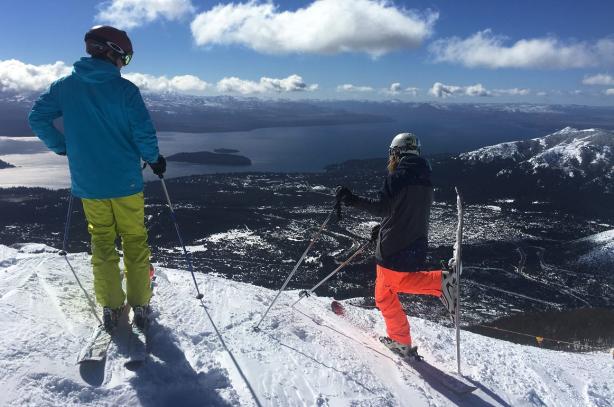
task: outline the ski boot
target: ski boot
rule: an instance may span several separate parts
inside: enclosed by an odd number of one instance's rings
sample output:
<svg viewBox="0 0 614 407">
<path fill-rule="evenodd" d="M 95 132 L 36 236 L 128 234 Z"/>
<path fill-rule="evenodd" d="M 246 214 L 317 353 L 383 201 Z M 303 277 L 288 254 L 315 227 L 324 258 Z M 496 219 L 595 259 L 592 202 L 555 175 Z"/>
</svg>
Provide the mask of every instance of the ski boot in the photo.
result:
<svg viewBox="0 0 614 407">
<path fill-rule="evenodd" d="M 103 324 L 104 328 L 108 333 L 112 333 L 118 325 L 119 320 L 124 308 L 124 306 L 119 307 L 114 309 L 109 307 L 104 306 L 103 309 Z"/>
<path fill-rule="evenodd" d="M 388 337 L 380 337 L 379 340 L 388 348 L 394 353 L 400 356 L 405 359 L 413 359 L 419 361 L 423 359 L 417 352 L 417 346 L 414 346 L 402 344 Z"/>
<path fill-rule="evenodd" d="M 442 294 L 440 298 L 442 302 L 454 320 L 456 313 L 457 302 L 456 297 L 456 286 L 457 282 L 455 262 L 453 258 L 449 260 L 447 267 L 444 263 L 442 269 L 442 281 L 441 288 Z"/>
<path fill-rule="evenodd" d="M 142 331 L 146 331 L 149 323 L 150 305 L 146 305 L 142 306 L 133 306 L 133 323 L 136 327 Z"/>
</svg>

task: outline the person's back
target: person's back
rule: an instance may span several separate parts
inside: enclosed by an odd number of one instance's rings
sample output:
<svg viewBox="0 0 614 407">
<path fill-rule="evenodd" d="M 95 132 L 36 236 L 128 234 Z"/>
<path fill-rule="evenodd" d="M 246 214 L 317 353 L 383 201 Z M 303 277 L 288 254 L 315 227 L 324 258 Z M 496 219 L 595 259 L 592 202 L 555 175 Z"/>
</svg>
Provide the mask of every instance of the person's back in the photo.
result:
<svg viewBox="0 0 614 407">
<path fill-rule="evenodd" d="M 109 26 L 92 27 L 85 36 L 86 50 L 91 56 L 77 61 L 71 74 L 56 81 L 36 102 L 29 116 L 30 124 L 34 132 L 51 150 L 60 155 L 67 155 L 72 180 L 72 194 L 81 198 L 91 237 L 92 259 L 96 299 L 103 308 L 103 324 L 109 332 L 113 331 L 127 299 L 134 312 L 134 320 L 137 327 L 145 330 L 151 294 L 149 277 L 150 257 L 144 218 L 143 176 L 140 163 L 142 159 L 150 165 L 154 173 L 162 177 L 166 167 L 165 158 L 159 154 L 156 132 L 138 88 L 120 75 L 120 69 L 128 64 L 132 58 L 132 44 L 125 32 Z M 123 291 L 117 250 L 114 244 L 118 234 L 122 238 L 127 294 Z M 52 122 L 61 116 L 64 121 L 64 133 L 60 132 Z"/>
<path fill-rule="evenodd" d="M 141 191 L 143 187 L 140 160 L 153 163 L 157 161 L 159 155 L 155 130 L 137 87 L 121 77 L 119 68 L 105 60 L 96 58 L 83 58 L 75 63 L 72 74 L 53 83 L 47 93 L 40 97 L 30 115 L 30 123 L 35 133 L 55 152 L 68 154 L 73 194 L 82 198 L 111 198 L 130 195 Z M 64 119 L 64 130 L 63 141 L 48 125 L 49 117 L 59 117 L 60 113 Z"/>
<path fill-rule="evenodd" d="M 428 235 L 430 211 L 433 200 L 433 189 L 430 178 L 431 172 L 429 163 L 422 157 L 410 155 L 402 158 L 395 169 L 387 177 L 383 191 L 388 195 L 391 203 L 390 211 L 381 222 L 380 237 L 377 247 L 376 256 L 378 263 L 386 267 L 400 271 L 414 271 L 423 269 L 428 243 Z M 359 201 L 356 206 L 360 207 Z"/>
</svg>

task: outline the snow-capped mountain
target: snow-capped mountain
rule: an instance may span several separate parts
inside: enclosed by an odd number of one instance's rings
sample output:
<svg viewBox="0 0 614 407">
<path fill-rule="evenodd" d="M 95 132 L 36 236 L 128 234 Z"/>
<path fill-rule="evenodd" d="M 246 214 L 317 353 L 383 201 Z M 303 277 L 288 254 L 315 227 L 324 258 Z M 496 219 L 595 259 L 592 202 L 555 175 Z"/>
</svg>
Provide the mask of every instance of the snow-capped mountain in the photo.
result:
<svg viewBox="0 0 614 407">
<path fill-rule="evenodd" d="M 614 169 L 614 131 L 595 129 L 578 130 L 570 127 L 561 130 L 541 138 L 537 138 L 529 140 L 504 143 L 486 147 L 460 155 L 461 159 L 468 161 L 478 161 L 489 163 L 498 160 L 510 160 L 518 164 L 525 169 L 529 169 L 536 172 L 543 168 L 558 169 L 572 177 L 576 175 L 585 176 L 589 174 L 600 173 L 607 177 L 612 177 Z"/>
<path fill-rule="evenodd" d="M 23 244 L 10 247 L 0 245 L 0 323 L 3 328 L 0 337 L 0 406 L 60 406 L 69 405 L 92 406 L 201 406 L 476 406 L 609 406 L 614 398 L 614 379 L 611 356 L 605 352 L 579 354 L 553 351 L 514 344 L 462 331 L 463 380 L 478 388 L 470 395 L 458 396 L 440 383 L 441 377 L 456 377 L 454 330 L 417 318 L 412 318 L 412 334 L 427 362 L 412 367 L 391 354 L 376 338 L 385 331 L 379 311 L 353 307 L 346 302 L 346 316 L 335 315 L 330 310 L 330 297 L 307 297 L 293 311 L 288 305 L 298 296 L 296 291 L 284 293 L 257 333 L 253 327 L 274 295 L 274 291 L 210 275 L 196 274 L 210 318 L 196 300 L 190 274 L 184 271 L 159 268 L 154 298 L 155 320 L 151 329 L 149 360 L 139 369 L 131 372 L 124 367 L 126 339 L 121 330 L 112 344 L 105 363 L 80 367 L 75 364 L 78 353 L 96 322 L 80 289 L 55 249 L 39 244 Z M 88 291 L 93 291 L 89 255 L 68 254 L 77 274 Z M 227 349 L 216 333 L 212 323 L 218 328 Z"/>
<path fill-rule="evenodd" d="M 571 127 L 567 127 L 561 130 L 543 137 L 522 141 L 508 142 L 486 147 L 459 155 L 460 159 L 471 165 L 483 164 L 500 167 L 497 176 L 502 179 L 512 178 L 514 174 L 532 175 L 538 178 L 549 178 L 553 176 L 557 176 L 563 179 L 576 179 L 586 186 L 592 186 L 602 188 L 605 193 L 614 193 L 614 131 L 599 129 L 589 129 L 579 130 Z"/>
</svg>

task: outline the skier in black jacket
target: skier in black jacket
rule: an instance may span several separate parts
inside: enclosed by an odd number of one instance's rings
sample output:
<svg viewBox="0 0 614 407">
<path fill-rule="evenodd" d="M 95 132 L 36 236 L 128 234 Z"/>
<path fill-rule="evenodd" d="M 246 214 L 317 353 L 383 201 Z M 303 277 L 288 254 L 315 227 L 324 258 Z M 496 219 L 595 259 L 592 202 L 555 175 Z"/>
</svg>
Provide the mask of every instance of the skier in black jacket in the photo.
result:
<svg viewBox="0 0 614 407">
<path fill-rule="evenodd" d="M 388 337 L 379 338 L 383 343 L 395 352 L 405 356 L 417 355 L 417 347 L 412 346 L 409 323 L 398 298 L 397 292 L 426 295 L 445 296 L 446 303 L 452 303 L 448 290 L 442 290 L 442 286 L 449 285 L 453 275 L 445 270 L 425 271 L 428 245 L 428 235 L 430 211 L 433 200 L 433 189 L 430 178 L 431 170 L 429 162 L 420 156 L 420 141 L 413 133 L 401 133 L 394 137 L 389 149 L 388 174 L 377 198 L 371 199 L 355 195 L 348 188 L 341 186 L 337 188 L 337 199 L 346 205 L 358 208 L 383 217 L 381 224 L 375 227 L 373 233 L 377 240 L 376 253 L 377 272 L 375 292 L 375 301 L 385 320 Z"/>
</svg>

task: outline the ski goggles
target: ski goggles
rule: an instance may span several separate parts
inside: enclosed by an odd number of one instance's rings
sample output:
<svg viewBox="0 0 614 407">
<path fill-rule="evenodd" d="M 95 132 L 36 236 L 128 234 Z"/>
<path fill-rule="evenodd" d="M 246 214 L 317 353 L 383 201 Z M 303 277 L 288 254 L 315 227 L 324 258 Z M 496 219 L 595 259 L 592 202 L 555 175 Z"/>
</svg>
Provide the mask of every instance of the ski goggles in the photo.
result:
<svg viewBox="0 0 614 407">
<path fill-rule="evenodd" d="M 124 66 L 127 66 L 130 62 L 132 58 L 132 54 L 127 54 L 121 47 L 114 43 L 110 41 L 106 41 L 106 45 L 119 55 L 119 56 L 122 60 Z"/>
</svg>

